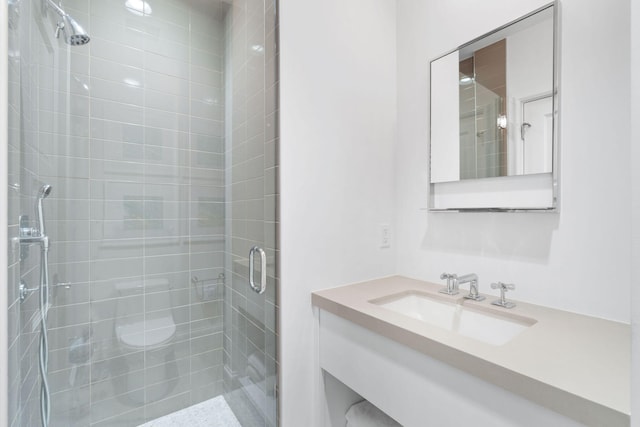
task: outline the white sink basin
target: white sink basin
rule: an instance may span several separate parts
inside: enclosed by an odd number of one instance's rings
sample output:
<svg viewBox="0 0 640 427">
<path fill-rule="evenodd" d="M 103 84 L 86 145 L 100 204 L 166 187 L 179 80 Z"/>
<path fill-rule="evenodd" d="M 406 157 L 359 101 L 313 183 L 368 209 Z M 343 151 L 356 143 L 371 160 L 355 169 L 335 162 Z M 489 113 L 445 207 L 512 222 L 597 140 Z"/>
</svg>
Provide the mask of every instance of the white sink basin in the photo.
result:
<svg viewBox="0 0 640 427">
<path fill-rule="evenodd" d="M 432 295 L 415 291 L 394 295 L 371 301 L 370 302 L 379 306 L 425 322 L 438 327 L 490 344 L 498 346 L 506 343 L 537 322 L 535 320 L 507 313 L 503 313 L 486 307 L 471 307 L 463 305 L 464 299 L 459 299 L 453 302 L 449 300 L 443 299 L 436 295 Z"/>
</svg>

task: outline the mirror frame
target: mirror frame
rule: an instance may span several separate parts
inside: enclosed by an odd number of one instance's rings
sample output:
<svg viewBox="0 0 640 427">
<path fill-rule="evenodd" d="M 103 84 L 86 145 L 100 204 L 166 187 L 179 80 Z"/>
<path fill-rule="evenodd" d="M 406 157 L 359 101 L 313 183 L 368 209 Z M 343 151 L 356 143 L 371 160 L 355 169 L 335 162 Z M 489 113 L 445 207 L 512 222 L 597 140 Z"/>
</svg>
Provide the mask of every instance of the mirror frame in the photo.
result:
<svg viewBox="0 0 640 427">
<path fill-rule="evenodd" d="M 476 38 L 430 60 L 429 65 L 429 184 L 429 202 L 428 211 L 433 212 L 559 212 L 560 203 L 559 196 L 560 167 L 559 156 L 559 116 L 560 94 L 559 90 L 560 54 L 560 1 L 555 0 Z M 553 8 L 553 73 L 552 92 L 553 96 L 552 135 L 553 139 L 552 154 L 552 171 L 548 173 L 459 180 L 451 182 L 431 182 L 432 161 L 431 150 L 433 131 L 432 123 L 433 103 L 431 95 L 433 91 L 431 73 L 433 62 L 503 30 L 510 26 L 549 8 Z M 527 196 L 537 199 L 529 205 Z"/>
</svg>

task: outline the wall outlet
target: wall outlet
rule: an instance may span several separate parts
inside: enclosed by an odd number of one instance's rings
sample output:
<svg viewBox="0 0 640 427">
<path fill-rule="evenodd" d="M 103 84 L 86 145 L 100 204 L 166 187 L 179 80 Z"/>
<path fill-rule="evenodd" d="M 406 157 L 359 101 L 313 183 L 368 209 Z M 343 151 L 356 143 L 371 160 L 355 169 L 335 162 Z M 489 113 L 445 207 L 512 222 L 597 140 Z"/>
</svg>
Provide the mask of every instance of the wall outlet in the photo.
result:
<svg viewBox="0 0 640 427">
<path fill-rule="evenodd" d="M 379 227 L 379 247 L 382 248 L 390 248 L 391 244 L 391 239 L 390 228 L 389 224 L 380 224 Z"/>
</svg>

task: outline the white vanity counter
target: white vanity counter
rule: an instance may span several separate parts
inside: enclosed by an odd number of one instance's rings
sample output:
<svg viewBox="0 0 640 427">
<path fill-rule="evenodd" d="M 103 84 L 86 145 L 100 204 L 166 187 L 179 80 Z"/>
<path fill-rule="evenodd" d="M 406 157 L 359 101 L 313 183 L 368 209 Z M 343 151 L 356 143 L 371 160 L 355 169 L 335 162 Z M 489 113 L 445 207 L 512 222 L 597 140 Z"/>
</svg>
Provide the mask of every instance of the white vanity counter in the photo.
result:
<svg viewBox="0 0 640 427">
<path fill-rule="evenodd" d="M 498 310 L 508 316 L 519 316 L 534 319 L 535 323 L 503 345 L 492 345 L 424 322 L 393 311 L 371 302 L 393 295 L 411 292 L 419 292 L 454 301 L 458 300 L 467 292 L 462 288 L 459 295 L 451 296 L 437 293 L 444 286 L 398 276 L 386 278 L 314 292 L 312 296 L 313 305 L 368 330 L 463 371 L 587 425 L 602 426 L 628 426 L 630 422 L 630 325 L 519 302 L 514 309 L 505 309 L 490 304 L 497 297 L 490 295 L 482 302 L 464 301 L 465 307 L 476 307 L 481 310 Z"/>
</svg>

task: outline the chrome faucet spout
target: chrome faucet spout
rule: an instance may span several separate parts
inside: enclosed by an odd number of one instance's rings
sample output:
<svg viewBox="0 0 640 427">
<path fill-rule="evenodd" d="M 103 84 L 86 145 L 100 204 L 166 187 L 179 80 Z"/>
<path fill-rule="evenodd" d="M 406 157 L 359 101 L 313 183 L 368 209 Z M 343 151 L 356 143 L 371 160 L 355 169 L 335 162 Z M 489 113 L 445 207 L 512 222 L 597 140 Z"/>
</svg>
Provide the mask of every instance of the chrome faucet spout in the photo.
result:
<svg viewBox="0 0 640 427">
<path fill-rule="evenodd" d="M 460 276 L 457 277 L 458 283 L 461 284 L 471 282 L 477 282 L 478 278 L 477 274 L 473 273 L 469 273 L 471 274 L 467 274 Z"/>
<path fill-rule="evenodd" d="M 477 301 L 481 301 L 485 299 L 485 297 L 479 294 L 478 285 L 479 281 L 478 277 L 475 273 L 472 273 L 457 277 L 456 282 L 456 287 L 462 284 L 469 283 L 470 287 L 469 294 L 464 296 L 464 298 L 473 300 Z"/>
</svg>

